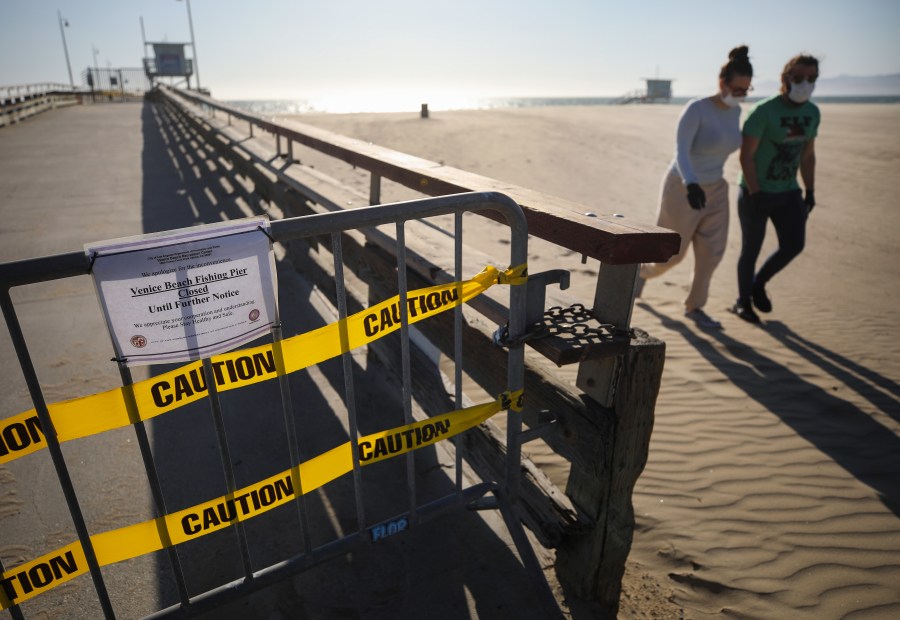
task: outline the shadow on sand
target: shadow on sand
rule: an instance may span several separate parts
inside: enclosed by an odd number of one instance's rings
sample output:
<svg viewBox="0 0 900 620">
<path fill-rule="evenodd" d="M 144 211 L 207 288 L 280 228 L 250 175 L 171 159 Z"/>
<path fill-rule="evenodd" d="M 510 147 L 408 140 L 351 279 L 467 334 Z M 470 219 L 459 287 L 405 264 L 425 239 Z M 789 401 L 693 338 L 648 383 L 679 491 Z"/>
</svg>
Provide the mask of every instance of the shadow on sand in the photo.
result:
<svg viewBox="0 0 900 620">
<path fill-rule="evenodd" d="M 306 618 L 448 618 L 543 617 L 532 585 L 515 555 L 478 514 L 460 511 L 374 545 L 368 545 L 208 614 L 214 618 L 277 617 Z M 146 102 L 143 111 L 143 221 L 145 233 L 246 216 L 255 199 L 214 155 L 200 148 L 159 106 Z M 169 513 L 227 493 L 210 408 L 205 400 L 156 418 L 151 426 L 154 453 Z M 274 380 L 221 394 L 227 440 L 238 488 L 284 471 L 291 466 L 278 384 Z M 345 442 L 349 435 L 339 414 L 344 410 L 344 377 L 340 358 L 290 375 L 294 422 L 303 461 Z M 228 528 L 177 547 L 190 596 L 244 575 L 236 528 Z M 361 433 L 368 433 L 402 424 L 401 386 L 382 366 L 362 358 L 352 364 Z M 244 523 L 253 571 L 298 554 L 305 549 L 297 504 L 287 504 Z M 304 497 L 313 547 L 359 529 L 352 476 L 347 475 Z M 405 459 L 397 458 L 365 468 L 360 493 L 365 505 L 365 521 L 369 526 L 408 510 Z M 313 292 L 287 261 L 278 265 L 280 312 L 286 338 L 327 323 L 311 306 Z M 419 504 L 452 491 L 453 481 L 434 448 L 415 453 Z M 178 603 L 178 595 L 168 557 L 160 551 L 157 558 L 160 608 Z M 154 375 L 173 366 L 153 367 Z"/>
<path fill-rule="evenodd" d="M 780 321 L 767 321 L 765 325 L 767 333 L 778 340 L 782 344 L 832 376 L 839 379 L 878 409 L 900 423 L 900 385 L 884 376 L 846 357 L 808 340 Z"/>
<path fill-rule="evenodd" d="M 789 426 L 861 482 L 875 490 L 886 507 L 900 517 L 900 479 L 895 475 L 900 466 L 900 440 L 894 432 L 852 403 L 836 396 L 833 392 L 805 380 L 790 368 L 730 336 L 723 330 L 707 330 L 699 334 L 680 321 L 668 317 L 645 302 L 638 302 L 638 306 L 660 320 L 663 326 L 679 334 L 713 365 L 749 396 L 780 418 Z M 884 377 L 798 335 L 790 328 L 779 322 L 768 322 L 759 327 L 790 349 L 821 368 L 839 382 L 852 388 L 878 408 L 896 417 L 898 409 L 897 385 Z M 733 358 L 723 355 L 706 335 L 718 342 Z M 785 396 L 785 386 L 790 386 L 793 396 Z"/>
</svg>

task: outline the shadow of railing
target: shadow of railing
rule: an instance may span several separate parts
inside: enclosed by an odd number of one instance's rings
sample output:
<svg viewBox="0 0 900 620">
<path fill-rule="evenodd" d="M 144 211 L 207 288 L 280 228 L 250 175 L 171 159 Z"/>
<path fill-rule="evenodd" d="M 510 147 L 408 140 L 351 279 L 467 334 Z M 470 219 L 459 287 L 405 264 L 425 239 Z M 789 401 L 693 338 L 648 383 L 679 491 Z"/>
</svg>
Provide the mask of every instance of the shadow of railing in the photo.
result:
<svg viewBox="0 0 900 620">
<path fill-rule="evenodd" d="M 796 333 L 791 327 L 779 321 L 766 321 L 766 332 L 794 352 L 840 381 L 894 420 L 900 423 L 900 385 L 885 376 L 821 345 L 813 342 Z"/>
<path fill-rule="evenodd" d="M 900 440 L 895 433 L 854 404 L 805 379 L 787 366 L 730 336 L 723 330 L 708 330 L 703 333 L 718 342 L 733 358 L 722 354 L 710 340 L 693 331 L 683 323 L 660 312 L 644 301 L 637 305 L 659 320 L 664 327 L 680 335 L 737 387 L 772 413 L 858 480 L 874 489 L 885 506 L 900 517 L 900 481 L 896 474 L 900 467 Z M 886 405 L 896 410 L 896 401 L 869 387 L 864 389 L 857 377 L 831 363 L 826 363 L 825 357 L 842 360 L 859 375 L 891 384 L 885 378 L 802 338 L 781 323 L 767 323 L 765 329 L 772 328 L 772 336 L 827 371 L 838 381 L 847 383 L 876 406 Z M 784 386 L 796 388 L 797 398 L 803 400 L 802 406 L 791 406 L 793 399 L 784 395 Z M 778 390 L 773 390 L 773 382 L 777 382 Z"/>
</svg>

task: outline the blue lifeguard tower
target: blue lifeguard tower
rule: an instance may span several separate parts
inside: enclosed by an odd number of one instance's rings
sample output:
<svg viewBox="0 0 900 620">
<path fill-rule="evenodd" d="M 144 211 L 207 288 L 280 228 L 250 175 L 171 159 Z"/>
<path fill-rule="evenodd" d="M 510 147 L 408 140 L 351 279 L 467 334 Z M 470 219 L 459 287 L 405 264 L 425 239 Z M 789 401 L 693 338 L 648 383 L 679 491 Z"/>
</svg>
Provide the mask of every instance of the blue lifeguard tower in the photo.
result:
<svg viewBox="0 0 900 620">
<path fill-rule="evenodd" d="M 184 78 L 188 88 L 190 88 L 190 78 L 194 72 L 194 66 L 193 59 L 187 58 L 184 49 L 187 43 L 145 43 L 145 46 L 152 46 L 154 55 L 143 59 L 145 74 L 153 85 L 160 77 Z"/>
</svg>

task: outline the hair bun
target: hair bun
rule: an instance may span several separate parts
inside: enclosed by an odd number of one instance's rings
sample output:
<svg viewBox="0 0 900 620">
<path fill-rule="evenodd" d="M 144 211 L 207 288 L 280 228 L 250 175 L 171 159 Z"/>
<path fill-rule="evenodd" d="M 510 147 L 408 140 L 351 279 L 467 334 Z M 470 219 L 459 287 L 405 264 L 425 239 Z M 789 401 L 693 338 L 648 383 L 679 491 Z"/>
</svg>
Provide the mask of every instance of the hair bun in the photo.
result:
<svg viewBox="0 0 900 620">
<path fill-rule="evenodd" d="M 729 55 L 729 59 L 734 61 L 749 60 L 749 50 L 748 46 L 744 45 L 735 48 L 730 51 Z"/>
<path fill-rule="evenodd" d="M 728 82 L 736 75 L 746 76 L 752 78 L 753 74 L 753 69 L 748 57 L 749 49 L 745 44 L 734 48 L 729 52 L 729 58 L 728 62 L 724 64 L 718 76 Z"/>
</svg>

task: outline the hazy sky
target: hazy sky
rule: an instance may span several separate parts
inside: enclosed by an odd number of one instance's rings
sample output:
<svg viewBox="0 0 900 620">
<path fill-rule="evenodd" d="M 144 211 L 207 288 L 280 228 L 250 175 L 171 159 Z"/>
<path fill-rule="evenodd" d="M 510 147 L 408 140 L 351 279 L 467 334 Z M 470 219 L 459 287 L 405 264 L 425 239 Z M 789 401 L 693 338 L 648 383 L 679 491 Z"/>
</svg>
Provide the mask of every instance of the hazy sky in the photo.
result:
<svg viewBox="0 0 900 620">
<path fill-rule="evenodd" d="M 714 92 L 718 71 L 733 45 L 748 43 L 757 81 L 776 80 L 786 59 L 803 50 L 820 56 L 822 76 L 900 74 L 900 2 L 893 0 L 770 0 L 738 2 L 729 0 L 303 0 L 195 0 L 191 2 L 201 84 L 221 99 L 315 98 L 325 96 L 378 96 L 386 92 L 405 95 L 418 102 L 447 96 L 616 96 L 641 87 L 643 77 L 673 78 L 676 97 Z M 65 32 L 76 84 L 82 71 L 93 64 L 92 46 L 97 47 L 99 67 L 140 67 L 143 54 L 140 21 L 142 16 L 148 41 L 190 42 L 186 3 L 174 0 L 0 0 L 0 86 L 44 81 L 69 82 L 56 10 L 70 23 Z"/>
</svg>

